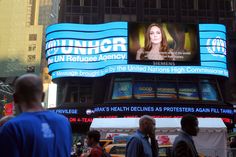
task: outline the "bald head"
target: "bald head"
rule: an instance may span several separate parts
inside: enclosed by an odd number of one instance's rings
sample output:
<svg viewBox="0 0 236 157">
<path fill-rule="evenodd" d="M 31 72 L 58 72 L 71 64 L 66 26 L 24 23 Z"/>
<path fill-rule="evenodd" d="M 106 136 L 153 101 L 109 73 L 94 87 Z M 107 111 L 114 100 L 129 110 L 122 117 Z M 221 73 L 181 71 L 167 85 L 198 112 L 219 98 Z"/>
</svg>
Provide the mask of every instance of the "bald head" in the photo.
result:
<svg viewBox="0 0 236 157">
<path fill-rule="evenodd" d="M 26 74 L 21 76 L 16 80 L 15 85 L 14 101 L 17 103 L 27 103 L 25 104 L 41 102 L 42 101 L 43 93 L 43 86 L 42 81 L 37 75 L 31 74 Z"/>
</svg>

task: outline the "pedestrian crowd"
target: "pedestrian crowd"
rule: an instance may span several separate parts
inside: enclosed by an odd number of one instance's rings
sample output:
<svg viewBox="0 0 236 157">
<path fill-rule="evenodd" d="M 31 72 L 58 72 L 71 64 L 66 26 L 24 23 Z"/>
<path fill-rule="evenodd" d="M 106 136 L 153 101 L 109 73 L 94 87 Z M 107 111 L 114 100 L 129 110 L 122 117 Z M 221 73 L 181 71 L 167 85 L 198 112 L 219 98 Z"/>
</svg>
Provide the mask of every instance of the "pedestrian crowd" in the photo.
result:
<svg viewBox="0 0 236 157">
<path fill-rule="evenodd" d="M 15 108 L 20 114 L 15 117 L 11 116 L 5 117 L 0 120 L 0 156 L 5 157 L 70 157 L 72 148 L 72 132 L 69 121 L 63 116 L 44 109 L 41 103 L 44 98 L 43 87 L 42 81 L 38 76 L 31 74 L 25 74 L 18 78 L 15 83 L 15 92 L 13 96 L 14 100 Z M 127 143 L 125 157 L 158 157 L 158 143 L 156 139 L 155 130 L 156 121 L 151 116 L 145 115 L 139 119 L 139 127 Z M 172 151 L 170 156 L 175 157 L 198 157 L 198 153 L 193 140 L 191 136 L 196 136 L 199 130 L 198 125 L 198 119 L 193 115 L 184 115 L 181 121 L 181 129 L 173 144 Z M 83 143 L 79 140 L 74 148 L 76 148 L 75 155 L 79 157 L 107 157 L 111 156 L 99 145 L 100 136 L 100 132 L 96 130 L 92 130 L 87 133 L 87 142 Z"/>
</svg>

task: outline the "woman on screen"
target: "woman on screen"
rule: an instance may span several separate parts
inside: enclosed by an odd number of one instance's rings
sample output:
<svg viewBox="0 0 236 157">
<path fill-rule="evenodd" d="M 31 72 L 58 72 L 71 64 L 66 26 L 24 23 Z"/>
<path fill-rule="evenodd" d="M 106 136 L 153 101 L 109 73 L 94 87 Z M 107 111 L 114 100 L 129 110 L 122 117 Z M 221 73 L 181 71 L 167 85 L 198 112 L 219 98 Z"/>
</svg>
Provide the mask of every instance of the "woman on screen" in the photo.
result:
<svg viewBox="0 0 236 157">
<path fill-rule="evenodd" d="M 174 60 L 173 54 L 169 50 L 167 41 L 166 36 L 162 28 L 159 24 L 155 23 L 152 23 L 147 29 L 146 33 L 145 34 L 145 43 L 144 48 L 140 48 L 137 52 L 136 56 L 136 60 Z"/>
</svg>

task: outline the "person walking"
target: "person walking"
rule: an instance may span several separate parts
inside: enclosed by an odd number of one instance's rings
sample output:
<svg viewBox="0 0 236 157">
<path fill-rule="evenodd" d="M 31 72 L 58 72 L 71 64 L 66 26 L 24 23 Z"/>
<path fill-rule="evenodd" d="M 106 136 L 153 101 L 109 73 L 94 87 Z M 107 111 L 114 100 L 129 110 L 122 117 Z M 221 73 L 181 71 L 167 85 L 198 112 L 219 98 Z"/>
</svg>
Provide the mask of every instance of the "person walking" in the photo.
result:
<svg viewBox="0 0 236 157">
<path fill-rule="evenodd" d="M 63 116 L 50 111 L 44 110 L 41 103 L 44 97 L 42 80 L 37 76 L 33 74 L 25 74 L 17 79 L 15 83 L 14 103 L 16 108 L 20 111 L 20 115 L 19 115 L 5 123 L 1 128 L 0 133 L 0 152 L 1 156 L 14 157 L 70 157 L 72 142 L 72 136 L 70 124 L 67 119 Z"/>
<path fill-rule="evenodd" d="M 235 157 L 236 155 L 236 137 L 233 137 L 232 141 L 230 143 L 230 148 L 232 149 L 230 149 L 233 157 Z"/>
<path fill-rule="evenodd" d="M 181 130 L 179 134 L 175 139 L 174 144 L 173 142 L 172 157 L 199 157 L 198 153 L 195 146 L 192 136 L 197 136 L 197 135 L 199 131 L 198 123 L 198 119 L 193 115 L 189 114 L 185 115 L 184 115 L 181 120 Z"/>
<path fill-rule="evenodd" d="M 145 115 L 141 117 L 139 121 L 139 128 L 136 132 L 131 138 L 127 144 L 126 149 L 126 157 L 158 157 L 158 145 L 157 141 L 155 137 L 155 124 L 156 126 L 155 120 L 151 116 Z"/>
<path fill-rule="evenodd" d="M 99 144 L 100 136 L 100 132 L 96 130 L 91 130 L 93 131 L 89 131 L 87 135 L 87 144 L 88 148 L 85 151 L 80 157 L 110 157 L 110 155 L 103 150 L 101 146 Z"/>
</svg>

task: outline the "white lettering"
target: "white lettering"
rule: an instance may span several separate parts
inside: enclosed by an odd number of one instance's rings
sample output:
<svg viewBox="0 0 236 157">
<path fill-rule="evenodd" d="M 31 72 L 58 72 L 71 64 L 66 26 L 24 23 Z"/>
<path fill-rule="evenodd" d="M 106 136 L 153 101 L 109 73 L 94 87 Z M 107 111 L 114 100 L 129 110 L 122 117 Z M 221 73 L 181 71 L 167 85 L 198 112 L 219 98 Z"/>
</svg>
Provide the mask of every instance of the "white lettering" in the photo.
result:
<svg viewBox="0 0 236 157">
<path fill-rule="evenodd" d="M 127 43 L 126 38 L 119 37 L 115 37 L 117 38 L 98 40 L 91 41 L 77 40 L 53 40 L 46 43 L 47 55 L 48 56 L 50 56 L 54 54 L 56 55 L 58 53 L 58 49 L 61 49 L 61 53 L 64 54 L 84 54 L 82 55 L 91 54 L 95 54 L 112 51 L 114 52 L 117 51 L 127 51 Z"/>
<path fill-rule="evenodd" d="M 77 40 L 74 41 L 74 46 L 76 46 L 76 48 L 74 48 L 74 54 L 79 54 L 78 51 L 79 49 L 80 54 L 86 54 L 86 50 L 85 47 L 87 47 L 86 41 L 82 41 L 81 42 Z M 82 44 L 80 43 L 82 42 Z"/>
<path fill-rule="evenodd" d="M 111 51 L 112 47 L 110 44 L 111 44 L 111 41 L 108 39 L 104 39 L 103 41 L 102 39 L 101 46 L 101 51 L 103 52 L 107 52 Z M 107 45 L 107 47 L 104 46 Z"/>
<path fill-rule="evenodd" d="M 113 38 L 113 51 L 119 51 L 119 49 L 118 49 L 120 46 L 121 50 L 120 51 L 127 51 L 126 46 L 125 47 L 126 40 L 123 38 Z"/>
<path fill-rule="evenodd" d="M 65 61 L 65 56 L 55 56 L 55 62 L 60 62 L 63 61 L 61 62 Z"/>
<path fill-rule="evenodd" d="M 62 44 L 60 45 L 65 46 L 61 48 L 62 53 L 64 53 L 64 54 L 69 54 L 72 53 L 72 50 L 73 48 L 72 47 L 68 47 L 69 48 L 65 47 L 66 46 L 66 40 L 62 40 Z M 73 40 L 69 40 L 69 44 L 68 44 L 69 46 L 73 46 Z M 67 48 L 67 49 L 66 48 Z"/>
<path fill-rule="evenodd" d="M 95 41 L 95 43 L 94 45 L 93 43 L 94 41 L 89 41 L 88 44 L 88 48 L 89 46 L 88 50 L 88 54 L 94 54 L 92 52 L 94 51 L 95 54 L 98 54 L 99 52 L 99 41 Z"/>
</svg>

